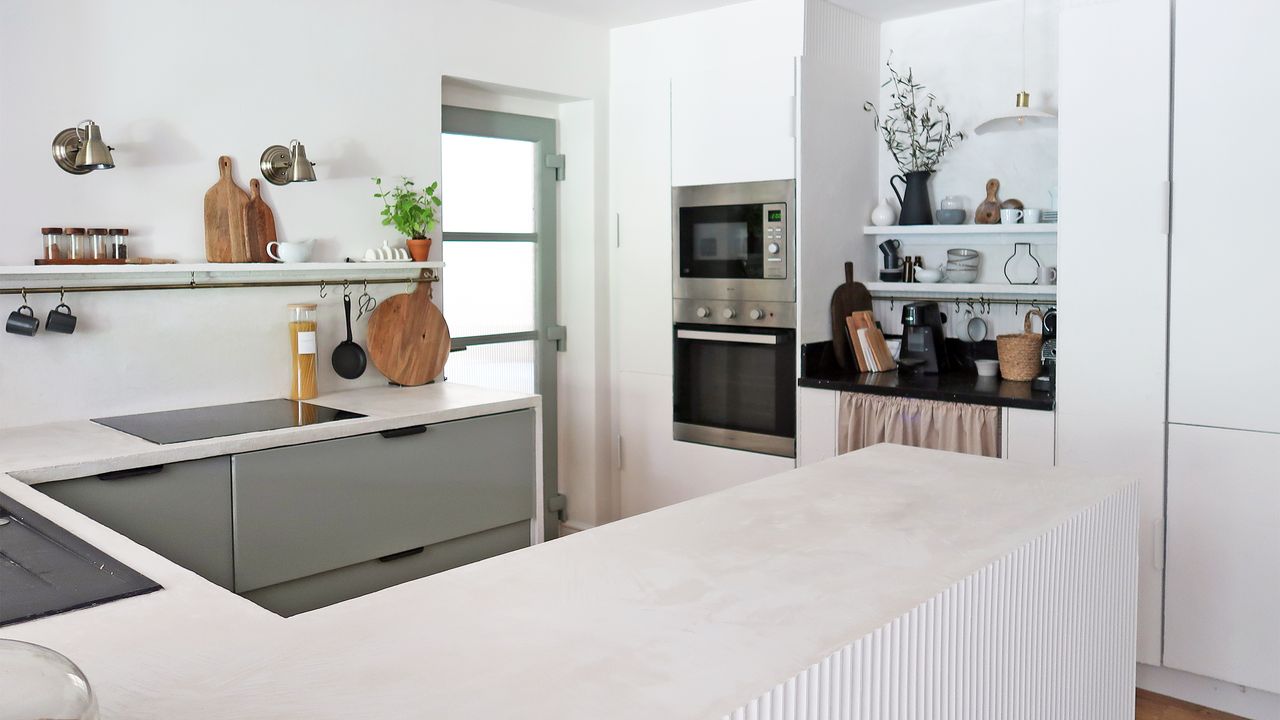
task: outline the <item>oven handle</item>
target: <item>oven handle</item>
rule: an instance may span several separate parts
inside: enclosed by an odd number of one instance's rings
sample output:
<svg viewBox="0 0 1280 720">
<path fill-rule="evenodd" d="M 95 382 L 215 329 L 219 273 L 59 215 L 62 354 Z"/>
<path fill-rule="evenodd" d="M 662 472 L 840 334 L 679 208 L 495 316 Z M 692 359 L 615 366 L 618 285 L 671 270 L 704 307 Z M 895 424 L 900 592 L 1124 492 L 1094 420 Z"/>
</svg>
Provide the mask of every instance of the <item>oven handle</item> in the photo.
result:
<svg viewBox="0 0 1280 720">
<path fill-rule="evenodd" d="M 778 345 L 778 336 L 761 334 L 706 331 L 679 329 L 677 333 L 677 339 L 718 341 L 745 344 Z"/>
</svg>

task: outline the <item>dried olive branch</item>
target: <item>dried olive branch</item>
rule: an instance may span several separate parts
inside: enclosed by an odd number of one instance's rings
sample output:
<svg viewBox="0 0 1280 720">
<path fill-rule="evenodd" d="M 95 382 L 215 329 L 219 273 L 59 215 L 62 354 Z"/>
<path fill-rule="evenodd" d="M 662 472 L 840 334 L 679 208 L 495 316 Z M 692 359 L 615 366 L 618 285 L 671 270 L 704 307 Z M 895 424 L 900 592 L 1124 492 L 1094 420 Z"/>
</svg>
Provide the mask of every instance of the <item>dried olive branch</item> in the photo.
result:
<svg viewBox="0 0 1280 720">
<path fill-rule="evenodd" d="M 909 66 L 905 79 L 894 67 L 891 54 L 886 63 L 889 77 L 881 87 L 891 87 L 889 110 L 882 119 L 876 105 L 869 101 L 864 103 L 864 110 L 873 113 L 874 126 L 882 136 L 889 151 L 902 172 L 933 171 L 948 151 L 964 138 L 963 132 L 953 131 L 949 112 L 925 86 L 915 81 L 913 71 Z M 917 95 L 926 91 L 926 99 L 922 104 Z"/>
</svg>

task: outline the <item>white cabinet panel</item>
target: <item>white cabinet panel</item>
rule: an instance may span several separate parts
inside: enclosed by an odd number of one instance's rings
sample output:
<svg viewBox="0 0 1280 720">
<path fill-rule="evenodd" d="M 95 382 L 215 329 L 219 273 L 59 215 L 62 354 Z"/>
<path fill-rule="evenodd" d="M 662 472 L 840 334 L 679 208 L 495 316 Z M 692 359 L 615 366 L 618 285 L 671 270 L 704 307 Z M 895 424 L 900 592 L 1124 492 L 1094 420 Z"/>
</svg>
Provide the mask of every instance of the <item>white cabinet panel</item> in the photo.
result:
<svg viewBox="0 0 1280 720">
<path fill-rule="evenodd" d="M 831 390 L 808 388 L 798 388 L 797 466 L 803 466 L 834 457 L 837 451 L 838 405 L 839 393 Z"/>
<path fill-rule="evenodd" d="M 1055 417 L 1054 412 L 1013 408 L 1009 408 L 1004 411 L 1003 444 L 1005 459 L 1045 467 L 1053 467 L 1055 463 Z"/>
<path fill-rule="evenodd" d="M 1169 0 L 1121 0 L 1064 9 L 1060 19 L 1060 212 L 1058 264 L 1062 279 L 1058 297 L 1062 318 L 1058 342 L 1057 407 L 1057 464 L 1131 475 L 1141 482 L 1142 520 L 1138 626 L 1138 661 L 1160 662 L 1162 572 L 1155 561 L 1161 552 L 1154 539 L 1162 517 L 1164 474 L 1167 260 L 1168 253 L 1166 191 L 1169 163 L 1169 139 L 1171 10 Z M 1115 112 L 1118 108 L 1141 108 L 1140 119 Z M 1118 82 L 1118 73 L 1141 81 Z"/>
<path fill-rule="evenodd" d="M 678 186 L 786 179 L 795 178 L 795 58 L 766 57 L 739 61 L 727 66 L 698 69 L 677 74 L 671 80 L 671 184 Z"/>
<path fill-rule="evenodd" d="M 1280 469 L 1280 435 L 1220 429 L 1170 425 L 1164 661 L 1170 667 L 1273 692 L 1280 692 Z"/>
<path fill-rule="evenodd" d="M 623 372 L 618 375 L 619 432 L 622 438 L 620 484 L 622 516 L 630 516 L 787 471 L 796 467 L 792 459 L 676 441 L 673 437 L 672 401 L 672 377 L 668 376 Z"/>
<path fill-rule="evenodd" d="M 1280 164 L 1280 146 L 1266 140 L 1269 130 L 1256 134 L 1246 130 L 1255 121 L 1269 128 L 1280 113 L 1280 96 L 1274 90 L 1275 70 L 1280 64 L 1280 46 L 1267 28 L 1280 27 L 1280 3 L 1257 0 L 1216 0 L 1212 2 L 1178 2 L 1174 112 L 1169 421 L 1280 433 L 1280 374 L 1260 370 L 1260 365 L 1280 354 L 1280 333 L 1258 324 L 1253 311 L 1271 305 L 1273 286 L 1262 277 L 1280 265 L 1280 252 L 1274 209 L 1277 198 L 1276 166 Z M 1244 277 L 1245 268 L 1258 268 L 1259 277 Z M 1241 271 L 1226 270 L 1227 265 L 1241 265 Z M 1238 127 L 1239 135 L 1226 128 Z"/>
</svg>

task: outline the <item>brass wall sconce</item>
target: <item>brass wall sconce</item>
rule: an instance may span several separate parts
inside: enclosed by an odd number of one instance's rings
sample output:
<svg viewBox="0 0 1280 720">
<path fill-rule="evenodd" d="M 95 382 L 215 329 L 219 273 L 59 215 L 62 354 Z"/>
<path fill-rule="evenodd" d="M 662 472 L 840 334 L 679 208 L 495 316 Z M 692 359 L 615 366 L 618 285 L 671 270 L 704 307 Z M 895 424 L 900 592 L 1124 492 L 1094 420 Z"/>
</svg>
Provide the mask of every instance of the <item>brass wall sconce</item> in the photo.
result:
<svg viewBox="0 0 1280 720">
<path fill-rule="evenodd" d="M 263 177 L 275 185 L 284 185 L 294 182 L 312 182 L 317 179 L 313 168 L 315 164 L 307 159 L 305 146 L 296 140 L 292 140 L 289 146 L 275 145 L 269 147 L 261 154 L 260 167 Z"/>
<path fill-rule="evenodd" d="M 69 173 L 80 175 L 101 169 L 110 169 L 115 166 L 111 153 L 113 149 L 105 144 L 102 139 L 100 129 L 92 120 L 84 120 L 75 127 L 65 129 L 56 135 L 52 144 L 53 157 L 58 167 Z"/>
</svg>

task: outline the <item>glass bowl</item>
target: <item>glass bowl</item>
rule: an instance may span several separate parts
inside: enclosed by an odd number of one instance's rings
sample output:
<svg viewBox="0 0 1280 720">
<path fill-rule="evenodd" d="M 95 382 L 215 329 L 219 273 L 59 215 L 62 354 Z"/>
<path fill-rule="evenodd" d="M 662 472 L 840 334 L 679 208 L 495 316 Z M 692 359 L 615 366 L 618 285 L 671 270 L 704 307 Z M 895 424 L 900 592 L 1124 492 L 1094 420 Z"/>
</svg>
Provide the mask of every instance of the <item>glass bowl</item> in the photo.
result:
<svg viewBox="0 0 1280 720">
<path fill-rule="evenodd" d="M 65 656 L 42 646 L 14 640 L 0 640 L 0 720 L 97 720 L 99 716 L 96 699 L 87 679 L 77 666 Z"/>
</svg>

